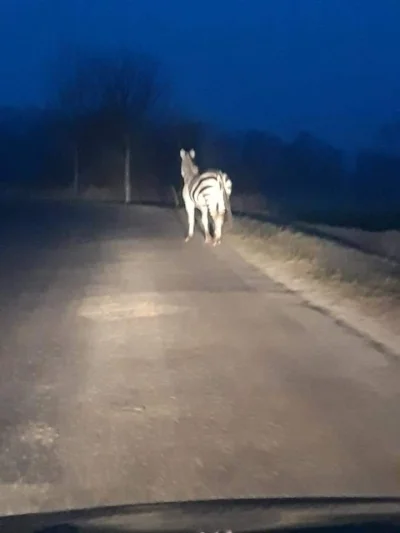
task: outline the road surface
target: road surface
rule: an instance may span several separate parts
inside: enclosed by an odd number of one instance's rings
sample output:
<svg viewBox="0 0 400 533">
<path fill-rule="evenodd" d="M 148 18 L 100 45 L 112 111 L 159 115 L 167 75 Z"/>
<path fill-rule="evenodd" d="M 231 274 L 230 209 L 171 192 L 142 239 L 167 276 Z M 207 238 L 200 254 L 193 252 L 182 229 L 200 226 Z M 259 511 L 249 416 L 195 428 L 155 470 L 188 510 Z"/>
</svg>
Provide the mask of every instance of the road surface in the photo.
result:
<svg viewBox="0 0 400 533">
<path fill-rule="evenodd" d="M 0 425 L 0 514 L 120 503 L 201 498 L 288 495 L 400 494 L 400 361 L 379 352 L 365 340 L 310 307 L 247 264 L 226 244 L 216 249 L 204 245 L 199 235 L 190 243 L 183 243 L 184 229 L 176 211 L 157 208 L 80 204 L 74 205 L 45 203 L 2 206 L 0 236 L 0 318 L 1 322 Z"/>
</svg>

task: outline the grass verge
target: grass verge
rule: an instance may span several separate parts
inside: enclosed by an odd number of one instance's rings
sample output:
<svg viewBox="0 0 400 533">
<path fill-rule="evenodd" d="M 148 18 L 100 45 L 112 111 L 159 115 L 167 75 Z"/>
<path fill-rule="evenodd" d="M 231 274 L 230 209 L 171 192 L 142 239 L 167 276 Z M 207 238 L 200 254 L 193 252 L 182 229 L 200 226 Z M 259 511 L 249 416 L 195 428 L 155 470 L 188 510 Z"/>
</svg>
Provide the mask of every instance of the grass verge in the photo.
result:
<svg viewBox="0 0 400 533">
<path fill-rule="evenodd" d="M 274 280 L 297 292 L 311 304 L 330 313 L 334 318 L 346 324 L 392 354 L 400 356 L 400 268 L 399 264 L 383 258 L 369 255 L 358 250 L 353 250 L 317 236 L 312 236 L 267 222 L 261 222 L 245 216 L 235 217 L 235 223 L 231 232 L 226 236 L 226 240 L 248 261 L 258 267 Z"/>
</svg>

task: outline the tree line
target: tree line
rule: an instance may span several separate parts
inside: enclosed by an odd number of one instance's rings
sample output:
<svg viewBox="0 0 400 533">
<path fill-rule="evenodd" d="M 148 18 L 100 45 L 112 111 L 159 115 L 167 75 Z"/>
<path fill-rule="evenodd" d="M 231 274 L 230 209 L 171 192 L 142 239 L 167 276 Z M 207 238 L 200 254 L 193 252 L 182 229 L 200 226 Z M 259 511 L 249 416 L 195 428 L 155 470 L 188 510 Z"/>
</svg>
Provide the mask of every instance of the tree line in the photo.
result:
<svg viewBox="0 0 400 533">
<path fill-rule="evenodd" d="M 300 131 L 293 141 L 287 142 L 267 131 L 228 131 L 187 116 L 179 111 L 161 64 L 146 56 L 126 53 L 112 56 L 82 54 L 68 65 L 63 64 L 54 76 L 49 103 L 46 108 L 12 109 L 0 108 L 0 185 L 4 188 L 13 186 L 31 188 L 73 188 L 76 193 L 90 186 L 117 191 L 126 201 L 135 201 L 139 189 L 174 186 L 180 188 L 179 149 L 195 147 L 200 168 L 211 167 L 223 168 L 232 177 L 235 194 L 256 194 L 264 197 L 277 209 L 301 218 L 301 213 L 323 218 L 323 213 L 373 213 L 377 216 L 400 216 L 400 124 L 384 125 L 378 133 L 375 149 L 359 151 L 354 168 L 348 169 L 343 152 L 305 131 Z"/>
</svg>

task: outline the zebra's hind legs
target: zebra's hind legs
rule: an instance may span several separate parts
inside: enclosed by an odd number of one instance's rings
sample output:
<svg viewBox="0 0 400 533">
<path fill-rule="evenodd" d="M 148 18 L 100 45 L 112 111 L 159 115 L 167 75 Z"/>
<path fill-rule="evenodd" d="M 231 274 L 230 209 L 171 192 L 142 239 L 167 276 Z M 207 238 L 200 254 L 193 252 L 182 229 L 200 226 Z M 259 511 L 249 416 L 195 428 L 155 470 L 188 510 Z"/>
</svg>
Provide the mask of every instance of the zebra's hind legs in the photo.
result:
<svg viewBox="0 0 400 533">
<path fill-rule="evenodd" d="M 224 213 L 213 213 L 214 229 L 214 234 L 213 245 L 215 246 L 221 244 L 222 234 L 222 229 L 224 217 Z"/>
<path fill-rule="evenodd" d="M 187 242 L 193 237 L 194 233 L 195 213 L 195 209 L 194 205 L 187 200 L 185 200 L 185 206 L 187 214 L 188 220 L 188 228 L 187 235 L 185 239 L 185 242 Z"/>
</svg>

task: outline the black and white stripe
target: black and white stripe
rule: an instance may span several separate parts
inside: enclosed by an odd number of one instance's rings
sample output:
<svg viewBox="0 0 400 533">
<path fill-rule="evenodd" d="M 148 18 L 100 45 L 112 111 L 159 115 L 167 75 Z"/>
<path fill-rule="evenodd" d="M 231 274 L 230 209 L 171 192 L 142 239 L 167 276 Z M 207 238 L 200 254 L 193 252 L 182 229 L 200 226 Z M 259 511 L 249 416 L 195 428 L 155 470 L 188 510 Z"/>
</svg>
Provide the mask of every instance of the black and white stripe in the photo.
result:
<svg viewBox="0 0 400 533">
<path fill-rule="evenodd" d="M 199 170 L 194 161 L 195 151 L 191 149 L 188 153 L 181 149 L 180 153 L 181 159 L 181 173 L 184 183 L 182 193 L 188 218 L 188 233 L 186 241 L 192 238 L 194 233 L 195 213 L 195 209 L 200 210 L 202 215 L 202 223 L 205 235 L 205 240 L 207 243 L 212 241 L 209 227 L 209 214 L 214 221 L 214 244 L 219 244 L 222 236 L 222 228 L 226 213 L 231 221 L 232 217 L 230 202 L 230 198 L 232 190 L 232 183 L 227 174 L 220 170 L 210 169 L 200 174 Z"/>
</svg>

